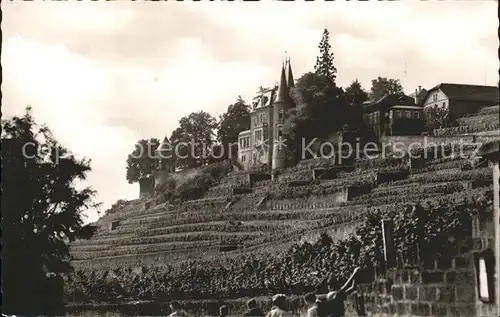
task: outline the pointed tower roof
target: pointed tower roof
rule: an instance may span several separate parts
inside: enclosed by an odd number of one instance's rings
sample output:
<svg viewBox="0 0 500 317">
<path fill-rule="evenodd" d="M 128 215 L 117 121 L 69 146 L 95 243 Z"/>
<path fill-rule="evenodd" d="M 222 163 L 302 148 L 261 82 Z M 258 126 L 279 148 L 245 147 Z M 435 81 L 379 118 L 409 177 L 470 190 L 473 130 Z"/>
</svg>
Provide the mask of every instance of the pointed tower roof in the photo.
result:
<svg viewBox="0 0 500 317">
<path fill-rule="evenodd" d="M 292 71 L 290 58 L 289 58 L 287 63 L 288 65 L 287 79 L 288 89 L 295 88 L 293 75 Z"/>
<path fill-rule="evenodd" d="M 288 96 L 288 91 L 286 78 L 285 71 L 285 67 L 286 66 L 282 65 L 281 75 L 278 89 L 277 94 L 277 98 L 275 102 L 284 102 L 287 100 Z"/>
<path fill-rule="evenodd" d="M 171 148 L 169 140 L 166 134 L 163 140 L 157 149 L 156 152 L 168 151 L 169 149 L 171 152 Z"/>
</svg>

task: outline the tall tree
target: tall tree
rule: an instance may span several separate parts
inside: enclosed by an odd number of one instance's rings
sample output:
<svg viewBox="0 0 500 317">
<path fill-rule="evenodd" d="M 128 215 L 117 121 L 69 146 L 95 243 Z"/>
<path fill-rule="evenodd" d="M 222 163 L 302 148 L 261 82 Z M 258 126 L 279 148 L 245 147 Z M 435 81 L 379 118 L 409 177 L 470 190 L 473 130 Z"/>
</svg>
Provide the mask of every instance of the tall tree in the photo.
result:
<svg viewBox="0 0 500 317">
<path fill-rule="evenodd" d="M 135 145 L 135 149 L 129 154 L 127 158 L 126 177 L 127 181 L 131 184 L 139 181 L 143 177 L 148 177 L 152 176 L 156 165 L 156 161 L 155 150 L 159 147 L 160 143 L 159 139 L 153 138 L 149 139 L 144 139 L 138 140 Z"/>
<path fill-rule="evenodd" d="M 2 184 L 3 190 L 1 203 L 2 211 L 2 263 L 3 313 L 21 315 L 64 315 L 62 303 L 62 281 L 59 276 L 48 278 L 46 272 L 65 273 L 70 270 L 69 243 L 77 238 L 89 238 L 95 231 L 95 226 L 83 224 L 83 211 L 99 207 L 94 201 L 95 191 L 90 188 L 76 189 L 74 180 L 85 180 L 87 173 L 91 170 L 89 159 L 78 160 L 54 138 L 48 127 L 37 125 L 28 106 L 24 116 L 2 121 L 2 140 L 3 154 Z"/>
<path fill-rule="evenodd" d="M 383 77 L 379 77 L 376 79 L 372 80 L 372 84 L 370 92 L 370 100 L 376 101 L 383 97 L 386 94 L 399 94 L 403 93 L 403 88 L 401 84 L 399 79 L 394 79 Z"/>
<path fill-rule="evenodd" d="M 215 131 L 218 125 L 216 119 L 206 112 L 205 111 L 194 112 L 187 116 L 180 119 L 178 128 L 173 131 L 170 140 L 175 153 L 178 166 L 182 168 L 189 168 L 203 165 L 211 161 L 211 152 L 215 143 Z"/>
<path fill-rule="evenodd" d="M 224 149 L 224 158 L 229 158 L 227 157 L 236 158 L 237 156 L 237 150 L 238 134 L 242 131 L 250 129 L 250 111 L 249 107 L 239 95 L 237 102 L 229 106 L 226 112 L 220 116 L 218 133 L 218 139 Z"/>
<path fill-rule="evenodd" d="M 331 46 L 329 42 L 330 38 L 329 37 L 329 30 L 325 29 L 321 40 L 319 44 L 319 48 L 320 54 L 317 58 L 315 67 L 314 68 L 316 74 L 324 76 L 328 78 L 335 84 L 336 74 L 337 71 L 333 63 L 334 61 L 334 56 L 332 51 L 331 53 Z"/>
</svg>

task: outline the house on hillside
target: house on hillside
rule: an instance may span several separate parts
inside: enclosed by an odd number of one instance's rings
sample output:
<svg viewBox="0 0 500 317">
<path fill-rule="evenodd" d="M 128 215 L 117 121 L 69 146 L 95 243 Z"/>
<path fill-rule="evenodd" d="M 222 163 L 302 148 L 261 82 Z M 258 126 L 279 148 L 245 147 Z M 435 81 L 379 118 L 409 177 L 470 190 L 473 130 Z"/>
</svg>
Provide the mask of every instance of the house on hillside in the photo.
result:
<svg viewBox="0 0 500 317">
<path fill-rule="evenodd" d="M 279 84 L 274 87 L 262 90 L 258 94 L 253 100 L 250 118 L 250 129 L 239 133 L 238 140 L 238 159 L 246 171 L 254 166 L 266 165 L 274 170 L 284 168 L 286 160 L 285 150 L 286 146 L 280 145 L 280 141 L 284 138 L 283 132 L 284 128 L 286 111 L 294 106 L 290 95 L 290 91 L 294 86 L 294 82 L 290 60 L 288 59 L 282 67 L 280 80 Z"/>
<path fill-rule="evenodd" d="M 423 104 L 424 109 L 436 106 L 449 109 L 450 115 L 455 118 L 463 117 L 464 115 L 477 112 L 481 107 L 497 105 L 499 102 L 499 88 L 494 86 L 467 85 L 463 84 L 441 83 L 428 91 L 424 99 Z"/>
<path fill-rule="evenodd" d="M 404 135 L 418 135 L 422 133 L 424 128 L 424 123 L 423 110 L 421 98 L 423 94 L 421 89 L 412 97 L 402 94 L 386 94 L 377 101 L 367 101 L 363 103 L 364 118 L 366 123 L 371 126 L 375 134 L 379 137 L 383 136 Z"/>
</svg>

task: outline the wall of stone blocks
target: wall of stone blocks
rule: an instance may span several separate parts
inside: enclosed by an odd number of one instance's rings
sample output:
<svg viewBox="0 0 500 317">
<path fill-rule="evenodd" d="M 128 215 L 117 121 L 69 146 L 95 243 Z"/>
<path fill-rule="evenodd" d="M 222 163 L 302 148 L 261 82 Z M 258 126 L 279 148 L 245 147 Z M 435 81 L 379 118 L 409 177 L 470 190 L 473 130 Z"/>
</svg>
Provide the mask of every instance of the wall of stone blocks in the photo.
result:
<svg viewBox="0 0 500 317">
<path fill-rule="evenodd" d="M 461 254 L 452 258 L 436 259 L 424 262 L 420 267 L 400 267 L 387 270 L 385 276 L 370 284 L 363 284 L 358 286 L 358 294 L 364 296 L 366 315 L 373 317 L 390 317 L 398 316 L 403 317 L 426 316 L 452 316 L 471 317 L 475 316 L 488 317 L 498 317 L 496 303 L 483 303 L 478 298 L 474 256 L 474 252 L 478 252 L 489 248 L 493 250 L 494 246 L 492 215 L 490 211 L 475 218 L 473 222 L 473 235 L 465 239 L 461 245 Z M 358 315 L 351 311 L 352 316 Z"/>
</svg>

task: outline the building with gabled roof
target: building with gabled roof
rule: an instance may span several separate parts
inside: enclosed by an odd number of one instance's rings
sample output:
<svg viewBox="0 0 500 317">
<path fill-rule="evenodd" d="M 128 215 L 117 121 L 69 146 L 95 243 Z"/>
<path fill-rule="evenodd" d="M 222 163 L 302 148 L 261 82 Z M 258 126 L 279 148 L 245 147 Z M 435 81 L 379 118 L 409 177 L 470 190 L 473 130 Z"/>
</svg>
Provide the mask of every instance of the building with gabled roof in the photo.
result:
<svg viewBox="0 0 500 317">
<path fill-rule="evenodd" d="M 429 90 L 424 98 L 423 105 L 424 109 L 430 107 L 436 107 L 447 108 L 452 117 L 457 118 L 476 112 L 483 107 L 495 105 L 499 104 L 499 87 L 493 86 L 488 86 L 450 83 L 442 83 Z"/>
<path fill-rule="evenodd" d="M 363 104 L 364 118 L 368 125 L 372 127 L 374 133 L 379 137 L 383 136 L 404 135 L 417 135 L 422 133 L 424 126 L 423 109 L 418 100 L 419 95 L 418 90 L 413 97 L 402 94 L 386 94 L 377 101 L 365 101 Z"/>
</svg>

